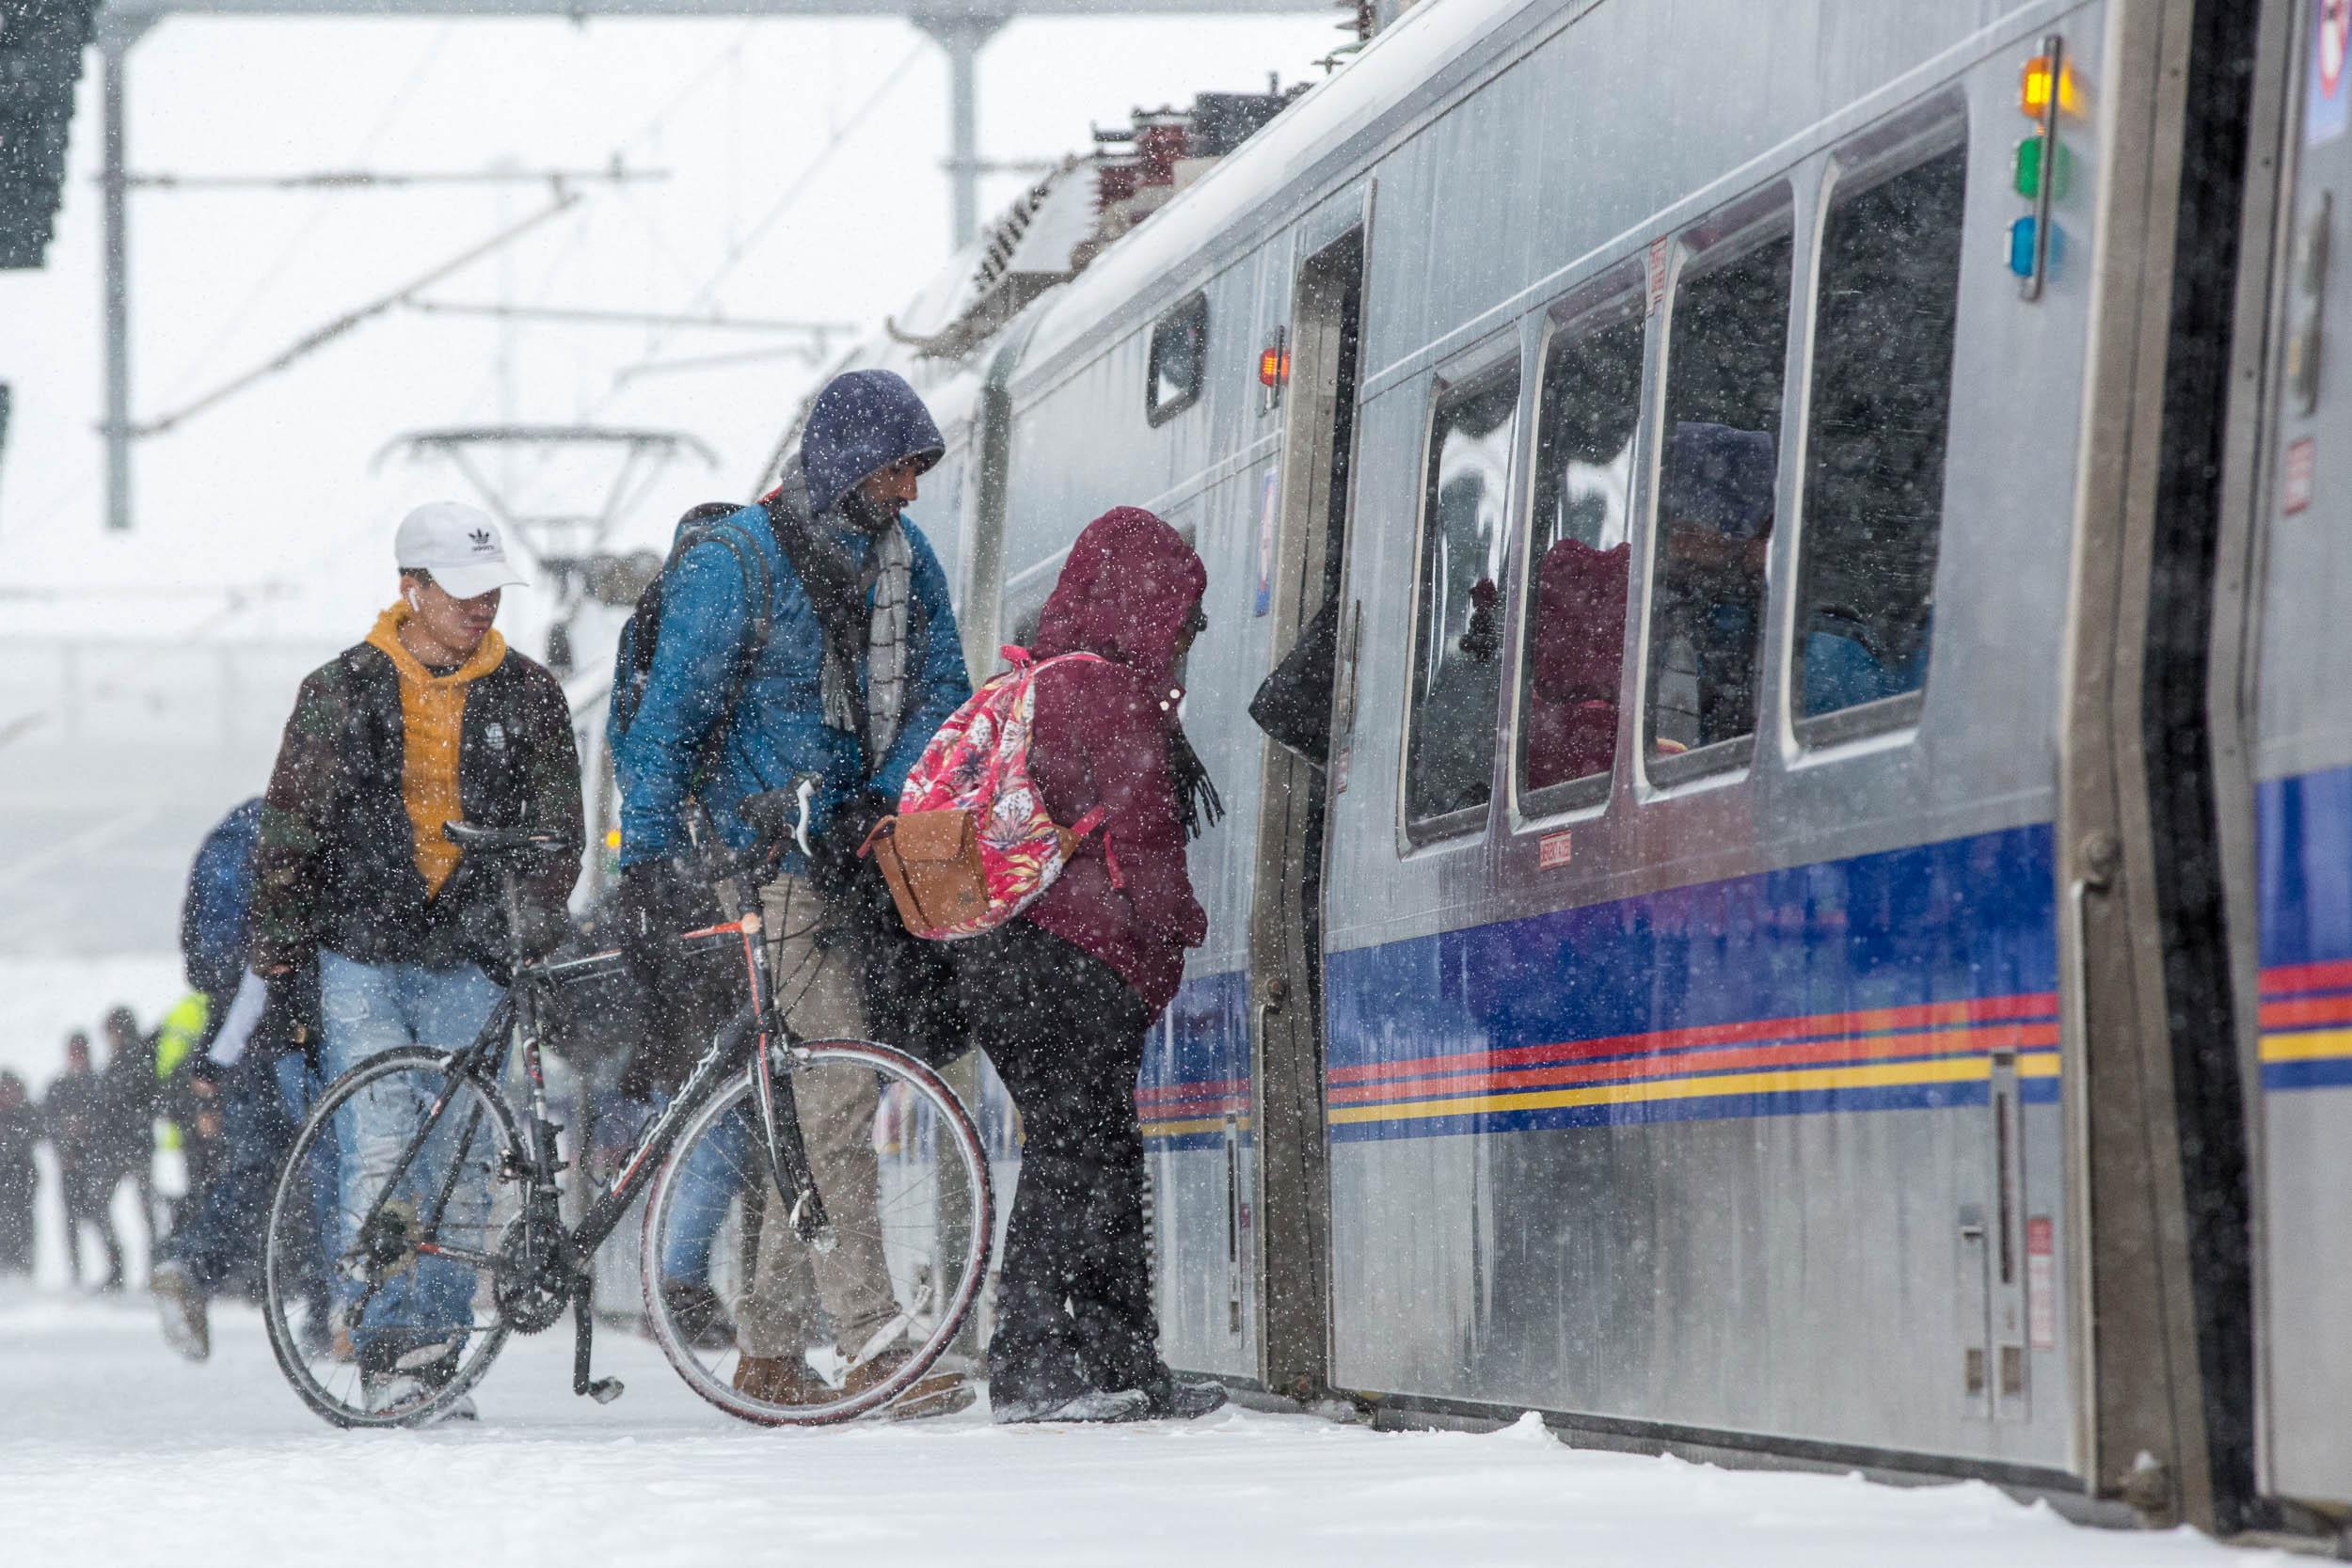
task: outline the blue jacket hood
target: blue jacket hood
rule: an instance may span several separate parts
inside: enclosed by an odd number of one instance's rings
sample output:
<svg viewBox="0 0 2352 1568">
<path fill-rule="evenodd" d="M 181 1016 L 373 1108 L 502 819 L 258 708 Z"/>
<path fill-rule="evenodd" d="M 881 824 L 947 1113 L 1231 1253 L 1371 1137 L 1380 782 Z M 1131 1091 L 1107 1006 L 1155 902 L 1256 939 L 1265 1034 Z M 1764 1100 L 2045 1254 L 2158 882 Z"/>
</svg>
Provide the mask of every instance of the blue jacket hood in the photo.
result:
<svg viewBox="0 0 2352 1568">
<path fill-rule="evenodd" d="M 811 512 L 819 515 L 832 510 L 855 484 L 890 464 L 915 457 L 926 470 L 944 454 L 944 441 L 934 420 L 914 388 L 896 372 L 876 369 L 846 372 L 827 384 L 814 402 L 801 437 L 800 451 Z"/>
</svg>

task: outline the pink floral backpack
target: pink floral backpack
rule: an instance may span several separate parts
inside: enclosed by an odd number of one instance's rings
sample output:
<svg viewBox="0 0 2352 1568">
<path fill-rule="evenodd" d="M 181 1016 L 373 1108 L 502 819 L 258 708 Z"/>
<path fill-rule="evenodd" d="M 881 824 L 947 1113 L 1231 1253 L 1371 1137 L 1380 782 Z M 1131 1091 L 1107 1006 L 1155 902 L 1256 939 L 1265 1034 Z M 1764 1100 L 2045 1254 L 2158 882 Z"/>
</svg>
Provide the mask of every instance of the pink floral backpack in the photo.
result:
<svg viewBox="0 0 2352 1568">
<path fill-rule="evenodd" d="M 906 779 L 897 815 L 879 823 L 859 852 L 874 854 L 909 931 L 931 940 L 953 940 L 981 934 L 1010 920 L 1050 888 L 1082 839 L 1103 824 L 1099 808 L 1067 829 L 1054 822 L 1027 770 L 1037 676 L 1045 670 L 1070 659 L 1102 660 L 1094 654 L 1075 653 L 1036 661 L 1025 648 L 1007 644 L 1000 650 L 1012 667 L 983 684 L 937 732 Z"/>
</svg>

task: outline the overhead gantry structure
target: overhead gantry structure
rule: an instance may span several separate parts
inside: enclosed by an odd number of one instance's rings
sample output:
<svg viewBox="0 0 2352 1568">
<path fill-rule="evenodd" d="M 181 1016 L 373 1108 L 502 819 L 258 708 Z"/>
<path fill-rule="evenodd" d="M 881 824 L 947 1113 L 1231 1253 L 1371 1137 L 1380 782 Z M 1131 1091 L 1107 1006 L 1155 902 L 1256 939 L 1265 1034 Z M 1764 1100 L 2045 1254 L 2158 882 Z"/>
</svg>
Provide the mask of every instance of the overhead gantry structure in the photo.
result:
<svg viewBox="0 0 2352 1568">
<path fill-rule="evenodd" d="M 950 91 L 948 157 L 952 242 L 960 247 L 977 232 L 977 179 L 988 166 L 977 147 L 977 67 L 981 49 L 1009 21 L 1024 16 L 1083 19 L 1175 14 L 1293 15 L 1332 10 L 1332 0 L 109 0 L 99 15 L 95 40 L 101 58 L 105 362 L 106 522 L 114 530 L 131 527 L 131 443 L 137 432 L 131 417 L 126 194 L 131 187 L 125 131 L 126 63 L 129 51 L 145 33 L 169 16 L 395 19 L 632 19 L 897 17 L 905 19 L 939 44 L 948 57 Z"/>
</svg>

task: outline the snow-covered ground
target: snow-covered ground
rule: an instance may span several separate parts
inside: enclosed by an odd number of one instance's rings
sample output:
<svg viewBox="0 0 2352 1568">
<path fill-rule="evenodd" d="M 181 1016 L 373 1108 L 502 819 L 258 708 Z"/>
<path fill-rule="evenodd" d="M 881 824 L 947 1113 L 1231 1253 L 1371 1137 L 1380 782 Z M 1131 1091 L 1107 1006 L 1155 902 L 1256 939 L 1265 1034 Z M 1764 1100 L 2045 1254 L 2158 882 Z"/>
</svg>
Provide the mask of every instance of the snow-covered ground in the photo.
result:
<svg viewBox="0 0 2352 1568">
<path fill-rule="evenodd" d="M 2284 1562 L 2180 1532 L 2155 1536 L 2080 1528 L 1979 1484 L 1904 1490 L 1841 1477 L 1731 1472 L 1680 1462 L 1567 1450 L 1533 1422 L 1492 1434 L 1381 1433 L 1311 1418 L 1229 1411 L 1198 1423 L 1095 1430 L 993 1428 L 979 1412 L 931 1422 L 771 1433 L 745 1428 L 693 1399 L 645 1340 L 612 1328 L 598 1338 L 597 1371 L 628 1380 L 627 1397 L 604 1408 L 569 1394 L 569 1328 L 513 1343 L 480 1392 L 481 1423 L 425 1433 L 340 1433 L 313 1418 L 281 1382 L 251 1308 L 217 1310 L 213 1361 L 192 1368 L 166 1352 L 144 1296 L 91 1301 L 62 1292 L 53 1176 L 45 1176 L 40 1289 L 0 1287 L 0 1564 L 270 1568 L 282 1564 L 723 1564 L 845 1562 L 861 1568 L 1135 1563 L 1556 1564 L 1954 1568 L 2186 1568 Z M 0 1060 L 42 1087 L 58 1068 L 62 1035 L 124 1002 L 148 1022 L 179 992 L 175 957 L 0 960 Z M 136 1280 L 144 1275 L 127 1188 L 116 1204 Z"/>
<path fill-rule="evenodd" d="M 929 1422 L 769 1433 L 741 1426 L 693 1400 L 645 1340 L 611 1329 L 599 1337 L 598 1370 L 627 1378 L 628 1395 L 605 1408 L 569 1394 L 567 1330 L 513 1343 L 480 1392 L 481 1423 L 421 1433 L 339 1433 L 312 1418 L 282 1384 L 250 1309 L 219 1313 L 213 1361 L 187 1367 L 165 1351 L 141 1303 L 85 1304 L 48 1294 L 0 1300 L 0 1560 L 21 1564 L 444 1565 L 855 1563 L 859 1568 L 1138 1563 L 1550 1564 L 1789 1568 L 2249 1568 L 2288 1560 L 2227 1549 L 2188 1532 L 2129 1534 L 2078 1528 L 1979 1484 L 1904 1490 L 1849 1478 L 1733 1472 L 1665 1459 L 1570 1451 L 1531 1421 L 1490 1435 L 1377 1433 L 1305 1417 L 1227 1411 L 1199 1422 L 1094 1430 L 991 1427 L 977 1412 Z"/>
</svg>

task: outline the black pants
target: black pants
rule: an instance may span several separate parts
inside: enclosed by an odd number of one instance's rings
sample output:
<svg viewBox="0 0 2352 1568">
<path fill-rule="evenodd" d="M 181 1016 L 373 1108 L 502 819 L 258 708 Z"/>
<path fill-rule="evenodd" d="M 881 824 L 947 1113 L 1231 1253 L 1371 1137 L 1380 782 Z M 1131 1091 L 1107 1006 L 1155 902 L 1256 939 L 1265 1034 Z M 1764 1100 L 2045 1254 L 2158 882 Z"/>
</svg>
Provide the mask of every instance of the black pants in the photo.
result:
<svg viewBox="0 0 2352 1568">
<path fill-rule="evenodd" d="M 1133 1097 L 1150 1018 L 1137 993 L 1099 959 L 1018 919 L 961 955 L 967 1008 L 978 1039 L 1023 1114 L 1022 1163 L 1000 1269 L 996 1323 L 989 1353 L 993 1399 L 1052 1403 L 1092 1388 L 1136 1388 L 1163 1373 L 1145 1247 L 1143 1147 Z"/>
<path fill-rule="evenodd" d="M 34 1255 L 34 1214 L 38 1173 L 28 1162 L 21 1166 L 0 1167 L 0 1275 L 31 1273 Z"/>
<path fill-rule="evenodd" d="M 85 1223 L 98 1229 L 107 1260 L 107 1272 L 103 1283 L 115 1288 L 123 1282 L 123 1255 L 110 1213 L 110 1199 L 120 1176 L 78 1164 L 60 1167 L 60 1184 L 67 1218 L 65 1243 L 70 1280 L 78 1285 L 82 1277 L 78 1246 L 79 1227 Z"/>
</svg>

